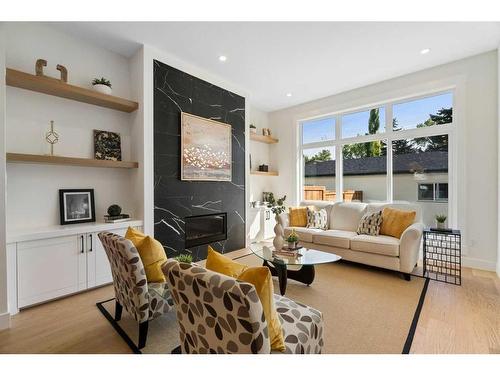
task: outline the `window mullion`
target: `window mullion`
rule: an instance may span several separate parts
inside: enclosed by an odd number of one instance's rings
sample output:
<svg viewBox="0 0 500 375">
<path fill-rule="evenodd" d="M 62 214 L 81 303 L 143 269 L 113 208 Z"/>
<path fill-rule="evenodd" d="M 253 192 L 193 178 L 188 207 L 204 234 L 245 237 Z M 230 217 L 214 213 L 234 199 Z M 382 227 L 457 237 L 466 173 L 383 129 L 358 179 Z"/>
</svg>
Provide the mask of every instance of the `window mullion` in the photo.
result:
<svg viewBox="0 0 500 375">
<path fill-rule="evenodd" d="M 336 190 L 336 201 L 343 201 L 343 163 L 342 150 L 342 146 L 339 141 L 342 137 L 342 124 L 341 115 L 337 115 L 335 123 L 336 123 L 336 132 L 335 132 L 337 143 L 336 141 L 335 153 L 336 161 L 335 166 L 336 170 L 335 172 L 336 180 L 335 178 Z"/>
<path fill-rule="evenodd" d="M 388 202 L 393 202 L 393 184 L 394 180 L 393 177 L 393 159 L 392 138 L 391 136 L 393 132 L 392 117 L 393 119 L 392 104 L 386 104 L 385 109 L 385 126 L 387 138 L 386 153 L 387 160 L 386 161 L 386 172 L 387 174 L 386 179 L 387 183 L 386 192 L 386 198 Z"/>
</svg>

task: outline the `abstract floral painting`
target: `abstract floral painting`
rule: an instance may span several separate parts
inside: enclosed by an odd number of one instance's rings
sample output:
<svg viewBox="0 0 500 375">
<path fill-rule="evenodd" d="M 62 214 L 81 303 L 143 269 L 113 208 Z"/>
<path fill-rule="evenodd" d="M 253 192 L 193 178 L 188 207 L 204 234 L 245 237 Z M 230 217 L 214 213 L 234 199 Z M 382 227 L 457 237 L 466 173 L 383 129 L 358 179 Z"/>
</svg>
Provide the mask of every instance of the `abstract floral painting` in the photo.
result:
<svg viewBox="0 0 500 375">
<path fill-rule="evenodd" d="M 112 132 L 100 130 L 94 130 L 94 155 L 95 159 L 106 160 L 121 161 L 121 141 L 120 134 Z"/>
<path fill-rule="evenodd" d="M 182 112 L 181 115 L 181 180 L 231 181 L 232 177 L 231 136 L 232 138 L 231 125 L 208 119 Z"/>
</svg>

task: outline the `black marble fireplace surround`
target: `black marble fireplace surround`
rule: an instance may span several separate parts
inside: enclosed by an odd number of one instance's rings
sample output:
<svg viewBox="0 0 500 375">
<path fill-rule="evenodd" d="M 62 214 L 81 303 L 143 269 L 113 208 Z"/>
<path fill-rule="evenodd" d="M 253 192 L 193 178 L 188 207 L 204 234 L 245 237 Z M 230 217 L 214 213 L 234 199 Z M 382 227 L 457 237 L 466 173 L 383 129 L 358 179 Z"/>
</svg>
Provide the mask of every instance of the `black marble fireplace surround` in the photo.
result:
<svg viewBox="0 0 500 375">
<path fill-rule="evenodd" d="M 155 60 L 154 65 L 154 198 L 155 238 L 161 242 L 169 258 L 185 252 L 192 253 L 194 260 L 205 259 L 207 252 L 207 244 L 185 249 L 185 218 L 202 215 L 227 213 L 227 239 L 217 241 L 211 244 L 216 250 L 224 253 L 243 248 L 245 244 L 245 119 L 245 99 L 242 97 Z M 180 117 L 181 111 L 230 124 L 232 128 L 232 182 L 196 181 L 180 181 Z"/>
</svg>

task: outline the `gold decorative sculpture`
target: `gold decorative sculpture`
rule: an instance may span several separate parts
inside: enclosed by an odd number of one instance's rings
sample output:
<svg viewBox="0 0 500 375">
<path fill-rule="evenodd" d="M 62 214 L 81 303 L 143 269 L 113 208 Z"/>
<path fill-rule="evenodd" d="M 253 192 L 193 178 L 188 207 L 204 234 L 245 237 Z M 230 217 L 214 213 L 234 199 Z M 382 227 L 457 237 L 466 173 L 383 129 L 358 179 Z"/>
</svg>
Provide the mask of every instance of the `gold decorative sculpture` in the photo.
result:
<svg viewBox="0 0 500 375">
<path fill-rule="evenodd" d="M 36 62 L 35 67 L 36 75 L 54 79 L 54 78 L 46 76 L 43 71 L 43 67 L 47 66 L 47 61 L 43 59 L 38 59 Z M 62 65 L 58 64 L 55 68 L 60 71 L 60 79 L 58 79 L 62 82 L 67 83 L 68 76 L 68 72 L 66 67 Z"/>
<path fill-rule="evenodd" d="M 45 138 L 46 140 L 50 145 L 50 155 L 53 156 L 54 154 L 53 152 L 54 144 L 58 142 L 59 138 L 59 134 L 54 130 L 54 121 L 52 120 L 49 122 L 51 123 L 50 130 L 45 134 Z"/>
<path fill-rule="evenodd" d="M 67 79 L 68 73 L 66 67 L 65 67 L 62 65 L 58 64 L 56 68 L 60 71 L 61 75 L 61 76 L 60 80 L 65 83 L 67 83 Z"/>
<path fill-rule="evenodd" d="M 47 61 L 43 59 L 38 59 L 36 62 L 35 67 L 37 77 L 38 76 L 44 76 L 43 71 L 43 67 L 46 66 L 47 66 Z"/>
</svg>

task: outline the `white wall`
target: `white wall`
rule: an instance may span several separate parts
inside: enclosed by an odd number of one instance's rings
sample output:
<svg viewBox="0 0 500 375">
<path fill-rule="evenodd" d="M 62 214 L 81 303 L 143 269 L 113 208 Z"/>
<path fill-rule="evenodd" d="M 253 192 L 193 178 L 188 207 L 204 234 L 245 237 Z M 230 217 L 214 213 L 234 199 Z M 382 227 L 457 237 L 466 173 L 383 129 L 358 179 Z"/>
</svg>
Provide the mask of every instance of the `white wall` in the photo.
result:
<svg viewBox="0 0 500 375">
<path fill-rule="evenodd" d="M 122 140 L 122 160 L 130 160 L 132 155 L 131 129 L 133 120 L 132 115 L 122 112 L 16 88 L 8 87 L 6 99 L 7 113 L 7 152 L 42 154 L 50 152 L 44 137 L 52 119 L 61 138 L 54 148 L 56 155 L 93 158 L 93 129 L 108 130 L 120 133 Z M 96 218 L 102 220 L 108 206 L 114 203 L 121 205 L 124 212 L 141 217 L 140 213 L 136 212 L 136 194 L 130 182 L 131 177 L 136 171 L 112 169 L 20 164 L 9 163 L 7 167 L 7 230 L 23 230 L 35 227 L 55 225 L 59 224 L 59 211 L 58 188 L 95 188 Z M 90 88 L 93 77 L 107 77 L 113 84 L 113 94 L 132 99 L 131 92 L 128 59 L 63 33 L 49 26 L 35 23 L 8 23 L 6 27 L 6 65 L 11 68 L 34 74 L 35 62 L 39 57 L 49 61 L 44 73 L 54 77 L 60 77 L 55 65 L 62 64 L 68 69 L 68 83 Z"/>
<path fill-rule="evenodd" d="M 276 170 L 276 163 L 273 157 L 273 153 L 275 149 L 275 144 L 267 144 L 250 140 L 249 144 L 252 166 L 252 170 L 258 170 L 258 166 L 262 164 L 267 164 L 271 170 Z M 273 190 L 273 180 L 275 177 L 270 176 L 252 175 L 250 177 L 250 201 L 262 201 L 262 192 L 266 191 L 268 192 Z M 267 128 L 272 129 L 269 123 L 268 114 L 252 106 L 250 108 L 250 123 L 256 126 L 256 130 L 257 134 L 262 134 L 262 129 Z"/>
<path fill-rule="evenodd" d="M 5 60 L 4 37 L 4 26 L 0 23 L 0 330 L 10 327 L 10 316 L 8 312 L 7 281 L 6 252 L 5 195 L 5 108 Z"/>
<path fill-rule="evenodd" d="M 270 113 L 269 120 L 273 125 L 275 133 L 280 139 L 277 163 L 280 173 L 276 187 L 277 193 L 290 195 L 290 202 L 296 202 L 299 195 L 297 180 L 298 170 L 298 134 L 297 121 L 311 117 L 410 96 L 444 88 L 455 87 L 455 104 L 454 111 L 457 122 L 457 162 L 456 179 L 457 223 L 463 234 L 463 246 L 465 255 L 464 264 L 480 268 L 494 270 L 496 266 L 497 256 L 498 217 L 497 212 L 498 190 L 498 118 L 497 114 L 498 98 L 498 71 L 497 52 L 493 51 L 465 59 L 396 78 L 286 109 Z"/>
</svg>

